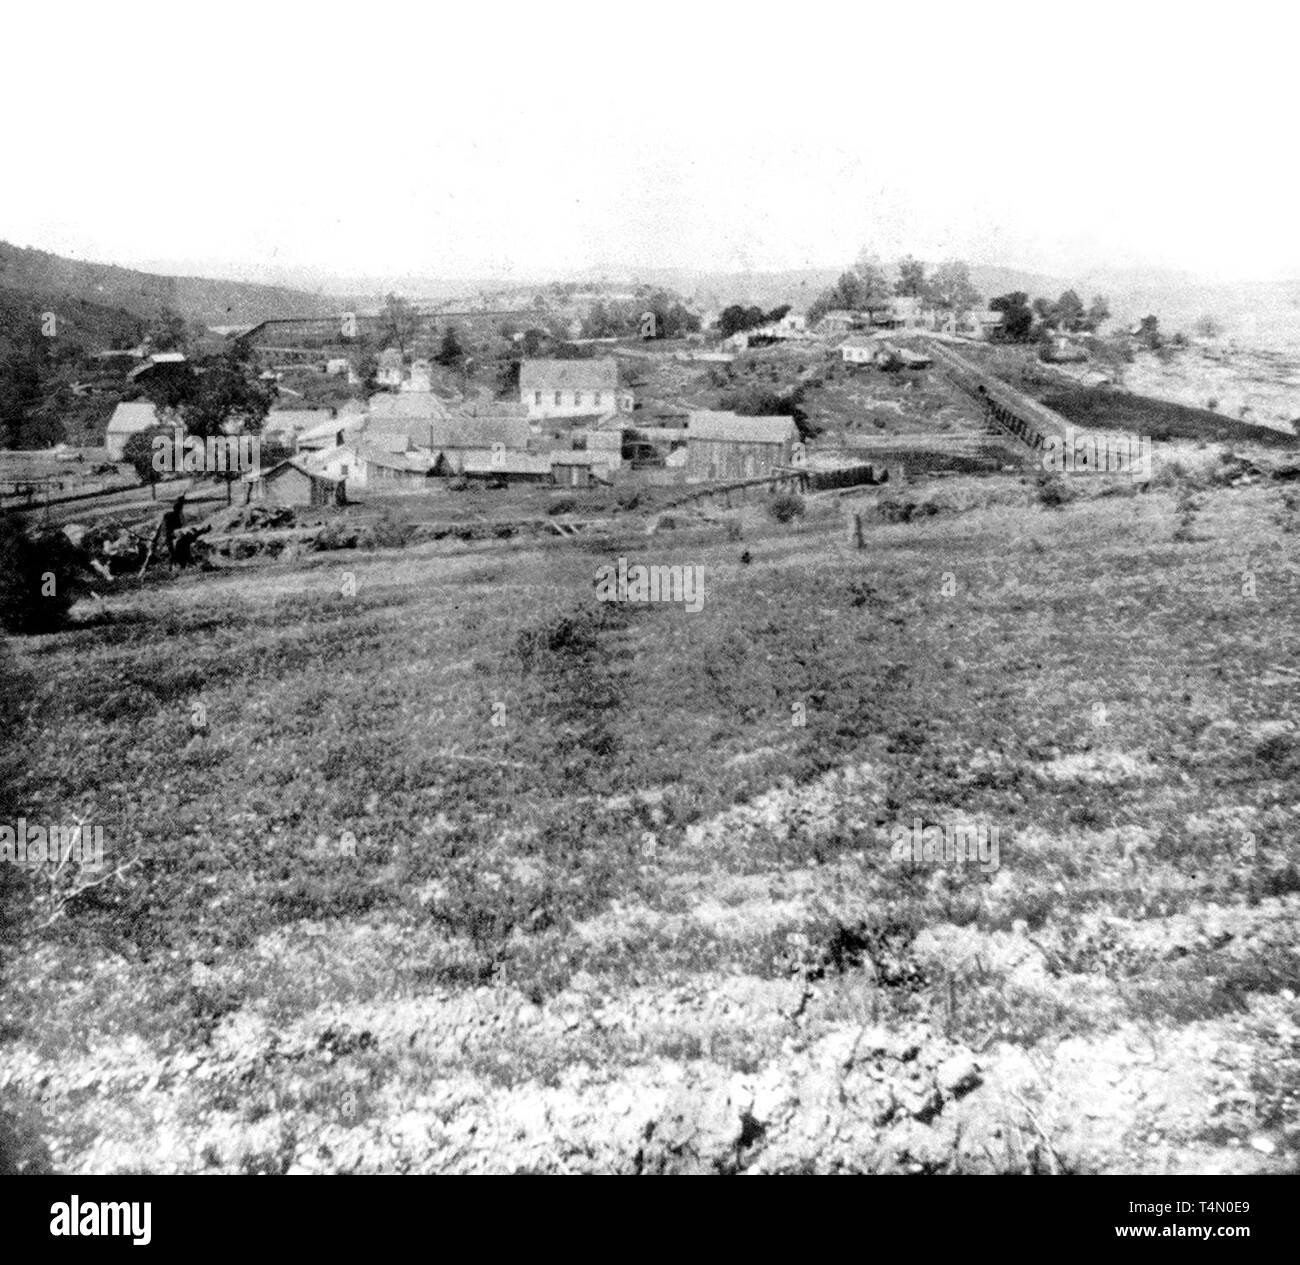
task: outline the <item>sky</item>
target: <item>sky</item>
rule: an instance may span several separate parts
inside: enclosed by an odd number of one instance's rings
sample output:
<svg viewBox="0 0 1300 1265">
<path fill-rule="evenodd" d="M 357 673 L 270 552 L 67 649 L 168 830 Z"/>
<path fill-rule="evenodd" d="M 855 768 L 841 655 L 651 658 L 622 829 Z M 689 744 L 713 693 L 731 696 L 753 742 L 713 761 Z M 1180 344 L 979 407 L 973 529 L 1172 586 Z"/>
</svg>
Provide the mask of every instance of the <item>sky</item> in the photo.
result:
<svg viewBox="0 0 1300 1265">
<path fill-rule="evenodd" d="M 972 4 L 776 3 L 589 3 L 417 5 L 230 1 L 195 8 L 142 0 L 129 9 L 69 0 L 8 10 L 0 103 L 7 128 L 0 177 L 0 239 L 85 259 L 126 264 L 191 261 L 197 270 L 253 277 L 283 269 L 343 276 L 530 277 L 603 269 L 614 275 L 651 267 L 736 271 L 840 266 L 862 253 L 994 263 L 1064 276 L 1105 268 L 1172 268 L 1219 280 L 1300 277 L 1294 88 L 1298 19 L 1279 3 Z"/>
</svg>

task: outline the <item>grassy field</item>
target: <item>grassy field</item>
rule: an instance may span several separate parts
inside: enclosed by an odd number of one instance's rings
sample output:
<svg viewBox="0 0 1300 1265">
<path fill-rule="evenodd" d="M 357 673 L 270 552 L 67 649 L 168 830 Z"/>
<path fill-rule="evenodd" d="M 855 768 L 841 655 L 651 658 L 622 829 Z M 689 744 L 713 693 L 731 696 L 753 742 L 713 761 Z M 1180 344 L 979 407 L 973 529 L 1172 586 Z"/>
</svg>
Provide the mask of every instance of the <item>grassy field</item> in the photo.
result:
<svg viewBox="0 0 1300 1265">
<path fill-rule="evenodd" d="M 947 479 L 935 512 L 903 523 L 862 495 L 867 547 L 853 549 L 833 498 L 790 529 L 747 509 L 741 540 L 634 530 L 596 540 L 510 541 L 315 555 L 225 569 L 118 596 L 75 631 L 9 643 L 6 731 L 24 735 L 3 782 L 9 816 L 100 824 L 118 876 L 73 896 L 5 867 L 0 1096 L 11 1150 L 62 1171 L 1294 1171 L 1300 1147 L 1300 946 L 1297 507 L 1281 487 L 1077 482 L 1078 500 L 1046 507 L 1029 481 Z M 703 567 L 704 607 L 598 603 L 596 568 L 618 558 Z M 891 841 L 911 826 L 997 828 L 996 866 L 899 856 Z"/>
</svg>

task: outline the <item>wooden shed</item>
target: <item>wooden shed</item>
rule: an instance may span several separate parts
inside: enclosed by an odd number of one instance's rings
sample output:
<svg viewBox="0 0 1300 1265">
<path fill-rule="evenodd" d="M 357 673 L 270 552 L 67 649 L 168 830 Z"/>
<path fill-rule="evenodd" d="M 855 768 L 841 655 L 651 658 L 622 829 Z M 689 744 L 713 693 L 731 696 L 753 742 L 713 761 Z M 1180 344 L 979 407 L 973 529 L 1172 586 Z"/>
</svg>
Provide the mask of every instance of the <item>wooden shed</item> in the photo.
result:
<svg viewBox="0 0 1300 1265">
<path fill-rule="evenodd" d="M 345 503 L 345 481 L 312 472 L 290 458 L 248 479 L 246 501 L 296 507 L 340 505 Z"/>
<path fill-rule="evenodd" d="M 790 464 L 794 447 L 799 439 L 799 431 L 790 416 L 745 417 L 732 412 L 692 412 L 687 430 L 687 478 L 691 481 L 737 481 L 764 476 L 775 467 Z"/>
</svg>

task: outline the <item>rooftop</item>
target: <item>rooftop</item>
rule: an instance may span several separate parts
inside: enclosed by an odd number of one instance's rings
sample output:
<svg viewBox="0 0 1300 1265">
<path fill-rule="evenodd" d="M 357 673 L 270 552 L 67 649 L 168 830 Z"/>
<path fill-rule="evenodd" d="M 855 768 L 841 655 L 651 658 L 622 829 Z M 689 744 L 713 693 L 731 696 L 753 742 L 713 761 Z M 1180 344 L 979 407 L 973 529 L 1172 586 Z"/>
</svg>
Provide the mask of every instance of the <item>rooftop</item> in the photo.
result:
<svg viewBox="0 0 1300 1265">
<path fill-rule="evenodd" d="M 700 411 L 692 413 L 687 431 L 687 440 L 719 440 L 737 442 L 780 444 L 796 440 L 800 432 L 790 416 L 748 417 L 729 412 Z"/>
<path fill-rule="evenodd" d="M 162 424 L 157 408 L 152 402 L 146 401 L 120 402 L 114 410 L 107 427 L 108 432 L 116 434 L 139 432 Z"/>
<path fill-rule="evenodd" d="M 617 362 L 611 358 L 564 360 L 539 359 L 522 361 L 520 371 L 520 385 L 522 391 L 551 390 L 605 390 L 614 391 L 618 389 L 618 377 Z"/>
</svg>

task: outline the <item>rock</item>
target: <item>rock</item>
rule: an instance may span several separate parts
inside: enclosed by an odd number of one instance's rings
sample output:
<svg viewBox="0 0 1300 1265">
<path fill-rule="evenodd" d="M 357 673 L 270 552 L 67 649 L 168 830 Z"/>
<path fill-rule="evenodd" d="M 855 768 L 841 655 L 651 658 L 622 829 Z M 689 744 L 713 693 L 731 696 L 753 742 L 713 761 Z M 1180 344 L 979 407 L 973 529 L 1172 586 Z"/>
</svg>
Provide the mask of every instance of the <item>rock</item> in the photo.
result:
<svg viewBox="0 0 1300 1265">
<path fill-rule="evenodd" d="M 935 1079 L 941 1090 L 954 1097 L 958 1097 L 977 1087 L 981 1082 L 980 1067 L 972 1055 L 962 1053 L 954 1055 L 943 1062 L 936 1070 Z"/>
</svg>

